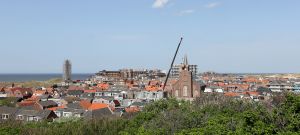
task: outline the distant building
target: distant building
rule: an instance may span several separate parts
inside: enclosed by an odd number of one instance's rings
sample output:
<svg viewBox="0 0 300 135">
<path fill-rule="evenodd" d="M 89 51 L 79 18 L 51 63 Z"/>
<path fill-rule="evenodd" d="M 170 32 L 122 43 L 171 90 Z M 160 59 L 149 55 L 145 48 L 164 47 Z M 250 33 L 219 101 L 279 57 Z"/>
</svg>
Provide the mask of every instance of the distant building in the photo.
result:
<svg viewBox="0 0 300 135">
<path fill-rule="evenodd" d="M 298 92 L 300 92 L 300 82 L 295 82 L 297 83 L 294 83 L 293 87 L 293 91 L 296 92 L 300 93 Z"/>
<path fill-rule="evenodd" d="M 165 77 L 166 75 L 159 70 L 143 70 L 125 69 L 120 69 L 122 70 L 114 71 L 108 71 L 104 70 L 100 71 L 95 75 L 108 78 L 121 79 L 129 79 L 146 78 L 154 78 Z"/>
<path fill-rule="evenodd" d="M 63 81 L 68 82 L 72 80 L 71 78 L 72 70 L 71 71 L 72 67 L 70 60 L 65 60 L 63 66 Z"/>
<path fill-rule="evenodd" d="M 184 64 L 181 65 L 179 76 L 179 79 L 172 85 L 171 96 L 180 99 L 188 100 L 192 100 L 196 97 L 200 96 L 200 84 L 198 84 L 193 78 L 193 74 L 191 70 L 190 72 L 189 66 L 187 62 L 187 58 L 185 56 Z"/>
<path fill-rule="evenodd" d="M 189 70 L 190 71 L 191 71 L 194 78 L 196 78 L 198 72 L 197 69 L 198 71 L 198 66 L 196 65 L 189 65 L 188 62 L 186 54 L 183 60 L 183 63 L 176 65 L 173 66 L 171 70 L 171 77 L 174 78 L 178 78 L 181 71 L 181 67 L 184 65 L 187 65 Z"/>
<path fill-rule="evenodd" d="M 274 81 L 267 85 L 269 89 L 273 92 L 277 92 L 292 91 L 293 89 L 293 85 L 289 83 L 283 82 Z"/>
</svg>

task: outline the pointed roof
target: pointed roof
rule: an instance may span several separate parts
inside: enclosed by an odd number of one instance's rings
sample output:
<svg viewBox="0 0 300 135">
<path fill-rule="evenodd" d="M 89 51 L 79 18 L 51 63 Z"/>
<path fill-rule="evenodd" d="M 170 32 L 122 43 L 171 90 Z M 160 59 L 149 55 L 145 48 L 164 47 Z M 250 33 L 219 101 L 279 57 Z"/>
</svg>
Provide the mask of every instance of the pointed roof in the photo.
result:
<svg viewBox="0 0 300 135">
<path fill-rule="evenodd" d="M 185 54 L 183 62 L 184 65 L 188 65 L 188 62 L 187 55 Z"/>
</svg>

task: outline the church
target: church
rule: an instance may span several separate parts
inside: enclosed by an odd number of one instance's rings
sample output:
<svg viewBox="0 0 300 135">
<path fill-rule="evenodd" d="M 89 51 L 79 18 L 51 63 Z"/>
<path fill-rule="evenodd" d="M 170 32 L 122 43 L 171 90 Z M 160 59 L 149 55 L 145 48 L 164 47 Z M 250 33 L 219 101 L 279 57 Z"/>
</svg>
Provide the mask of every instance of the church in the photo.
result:
<svg viewBox="0 0 300 135">
<path fill-rule="evenodd" d="M 191 101 L 196 97 L 200 96 L 200 85 L 194 80 L 193 75 L 189 68 L 187 57 L 188 56 L 185 56 L 182 64 L 181 64 L 179 76 L 178 80 L 173 84 L 171 89 L 170 96 L 178 99 L 189 100 Z"/>
</svg>

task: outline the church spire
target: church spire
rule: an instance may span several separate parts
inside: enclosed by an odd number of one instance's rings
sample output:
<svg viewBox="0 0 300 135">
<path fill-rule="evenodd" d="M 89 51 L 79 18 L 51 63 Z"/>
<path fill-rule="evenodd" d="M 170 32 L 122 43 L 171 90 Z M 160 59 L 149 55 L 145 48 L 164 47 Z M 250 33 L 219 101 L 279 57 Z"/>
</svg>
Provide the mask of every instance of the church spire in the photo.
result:
<svg viewBox="0 0 300 135">
<path fill-rule="evenodd" d="M 185 53 L 183 64 L 186 65 L 188 65 L 188 61 L 187 56 Z"/>
<path fill-rule="evenodd" d="M 181 70 L 188 70 L 189 72 L 189 65 L 188 64 L 187 55 L 185 55 L 183 59 L 183 63 L 181 65 Z"/>
</svg>

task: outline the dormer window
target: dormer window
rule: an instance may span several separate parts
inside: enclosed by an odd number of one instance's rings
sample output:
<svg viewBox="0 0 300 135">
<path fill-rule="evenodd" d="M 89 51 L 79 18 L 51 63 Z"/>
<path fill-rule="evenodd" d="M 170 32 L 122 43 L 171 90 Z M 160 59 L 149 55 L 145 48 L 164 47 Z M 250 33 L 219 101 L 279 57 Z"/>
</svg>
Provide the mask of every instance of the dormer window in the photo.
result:
<svg viewBox="0 0 300 135">
<path fill-rule="evenodd" d="M 2 114 L 2 119 L 9 119 L 9 114 Z"/>
</svg>

